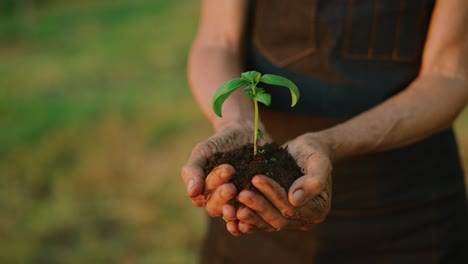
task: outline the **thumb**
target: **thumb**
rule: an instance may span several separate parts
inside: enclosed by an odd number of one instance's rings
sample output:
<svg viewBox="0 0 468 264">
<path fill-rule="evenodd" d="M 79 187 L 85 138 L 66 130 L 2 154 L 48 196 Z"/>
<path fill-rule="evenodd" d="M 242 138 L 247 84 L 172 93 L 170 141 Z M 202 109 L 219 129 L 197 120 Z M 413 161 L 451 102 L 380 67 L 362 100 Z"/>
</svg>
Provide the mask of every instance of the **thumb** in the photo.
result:
<svg viewBox="0 0 468 264">
<path fill-rule="evenodd" d="M 192 198 L 197 196 L 203 193 L 204 189 L 205 176 L 204 169 L 208 159 L 215 151 L 209 146 L 212 146 L 204 142 L 196 145 L 192 152 L 190 157 L 187 163 L 183 167 L 181 172 L 183 180 L 187 188 L 187 192 L 188 196 Z"/>
<path fill-rule="evenodd" d="M 182 177 L 186 185 L 187 189 L 187 195 L 192 198 L 193 198 L 203 193 L 204 189 L 204 174 L 203 170 L 199 167 L 193 165 L 187 164 L 182 169 Z"/>
<path fill-rule="evenodd" d="M 318 176 L 308 175 L 304 175 L 296 180 L 292 185 L 289 190 L 288 197 L 290 203 L 295 207 L 299 207 L 305 204 L 316 197 L 320 194 L 325 190 L 325 183 L 320 179 L 322 178 Z"/>
</svg>

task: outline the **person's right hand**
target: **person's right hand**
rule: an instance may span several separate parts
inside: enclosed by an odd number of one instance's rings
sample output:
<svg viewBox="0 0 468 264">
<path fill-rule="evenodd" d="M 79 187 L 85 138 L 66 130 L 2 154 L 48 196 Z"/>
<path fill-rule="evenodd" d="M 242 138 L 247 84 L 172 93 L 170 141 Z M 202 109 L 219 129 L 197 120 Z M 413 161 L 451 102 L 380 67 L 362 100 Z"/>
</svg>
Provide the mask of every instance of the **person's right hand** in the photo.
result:
<svg viewBox="0 0 468 264">
<path fill-rule="evenodd" d="M 245 144 L 253 142 L 253 134 L 254 128 L 253 124 L 246 122 L 234 122 L 223 127 L 222 129 L 207 140 L 196 145 L 192 152 L 188 162 L 182 167 L 182 176 L 187 188 L 187 193 L 195 206 L 204 207 L 211 217 L 218 217 L 223 215 L 223 207 L 225 211 L 224 215 L 235 215 L 235 211 L 234 207 L 229 205 L 230 201 L 235 198 L 237 191 L 234 185 L 228 182 L 235 173 L 234 169 L 231 165 L 225 164 L 221 165 L 212 170 L 205 179 L 204 168 L 207 163 L 208 158 L 212 156 L 217 152 L 222 152 L 235 149 Z M 266 137 L 268 141 L 268 135 L 264 133 Z M 232 231 L 236 234 L 236 229 Z"/>
</svg>

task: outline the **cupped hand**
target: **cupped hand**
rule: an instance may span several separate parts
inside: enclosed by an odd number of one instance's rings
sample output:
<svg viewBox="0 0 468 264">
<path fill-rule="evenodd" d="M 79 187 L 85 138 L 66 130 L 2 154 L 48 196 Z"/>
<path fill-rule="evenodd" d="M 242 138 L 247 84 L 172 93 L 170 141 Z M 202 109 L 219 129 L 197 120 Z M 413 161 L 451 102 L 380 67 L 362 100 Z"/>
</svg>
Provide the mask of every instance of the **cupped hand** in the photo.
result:
<svg viewBox="0 0 468 264">
<path fill-rule="evenodd" d="M 207 140 L 196 145 L 193 150 L 189 159 L 182 169 L 182 177 L 186 185 L 188 195 L 194 205 L 200 207 L 204 207 L 209 215 L 213 217 L 218 217 L 223 215 L 223 208 L 226 212 L 227 217 L 230 216 L 229 212 L 235 211 L 234 207 L 229 203 L 235 198 L 237 191 L 234 185 L 228 182 L 236 172 L 231 165 L 225 164 L 219 166 L 215 168 L 205 177 L 204 168 L 209 158 L 217 152 L 222 152 L 235 149 L 245 144 L 253 142 L 253 124 L 246 122 L 235 122 L 225 126 L 218 132 Z M 225 218 L 233 221 L 228 221 L 228 228 L 235 222 L 235 218 Z"/>
<path fill-rule="evenodd" d="M 234 235 L 239 235 L 231 230 L 238 231 L 242 233 L 251 233 L 258 230 L 271 231 L 277 231 L 283 229 L 296 229 L 307 230 L 324 220 L 330 211 L 332 191 L 332 151 L 316 134 L 308 133 L 286 143 L 285 146 L 303 170 L 304 175 L 297 179 L 287 191 L 271 178 L 261 175 L 257 175 L 252 179 L 252 183 L 258 191 L 244 190 L 239 193 L 238 200 L 246 207 L 242 207 L 235 213 L 238 220 L 237 229 L 232 227 L 227 229 Z"/>
</svg>

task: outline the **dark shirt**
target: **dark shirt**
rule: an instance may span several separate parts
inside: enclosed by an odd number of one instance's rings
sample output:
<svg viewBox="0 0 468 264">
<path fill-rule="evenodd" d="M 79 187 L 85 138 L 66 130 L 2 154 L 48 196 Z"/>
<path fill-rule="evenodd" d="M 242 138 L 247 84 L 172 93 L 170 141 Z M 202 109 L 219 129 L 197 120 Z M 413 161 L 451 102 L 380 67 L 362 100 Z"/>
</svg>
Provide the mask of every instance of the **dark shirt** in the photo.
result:
<svg viewBox="0 0 468 264">
<path fill-rule="evenodd" d="M 420 69 L 422 49 L 425 41 L 429 22 L 434 5 L 434 0 L 408 0 L 404 1 L 388 0 L 356 0 L 352 1 L 336 0 L 321 1 L 315 0 L 296 0 L 292 1 L 272 0 L 256 0 L 252 7 L 247 53 L 248 68 L 267 73 L 279 74 L 291 79 L 298 85 L 302 96 L 296 107 L 290 108 L 288 91 L 264 85 L 272 96 L 272 104 L 271 109 L 289 113 L 344 119 L 354 116 L 376 105 L 405 88 L 417 75 Z"/>
<path fill-rule="evenodd" d="M 204 263 L 468 263 L 468 214 L 463 174 L 453 131 L 449 129 L 407 147 L 348 159 L 334 164 L 332 176 L 333 182 L 332 209 L 327 219 L 311 231 L 285 230 L 278 232 L 259 232 L 237 238 L 228 233 L 222 220 L 211 218 L 201 260 Z M 258 0 L 253 3 L 247 42 L 247 68 L 264 73 L 280 74 L 294 81 L 300 89 L 301 97 L 296 107 L 290 109 L 290 94 L 286 89 L 264 85 L 272 97 L 272 110 L 301 115 L 327 117 L 346 120 L 380 103 L 404 89 L 416 78 L 420 68 L 422 51 L 435 0 Z"/>
<path fill-rule="evenodd" d="M 408 0 L 404 1 L 384 0 L 330 0 L 326 1 L 310 0 L 283 1 L 278 0 L 256 0 L 252 7 L 247 57 L 248 67 L 263 73 L 280 74 L 294 81 L 302 94 L 296 107 L 290 108 L 290 95 L 287 89 L 264 85 L 265 89 L 272 94 L 271 110 L 301 115 L 327 117 L 345 120 L 373 107 L 406 88 L 416 78 L 420 68 L 422 52 L 434 4 L 434 0 Z M 432 199 L 434 186 L 439 187 L 437 196 L 451 194 L 464 188 L 463 177 L 453 130 L 449 129 L 411 146 L 399 149 L 356 158 L 336 164 L 334 170 L 334 209 L 380 208 L 406 204 L 410 201 L 425 202 Z"/>
</svg>

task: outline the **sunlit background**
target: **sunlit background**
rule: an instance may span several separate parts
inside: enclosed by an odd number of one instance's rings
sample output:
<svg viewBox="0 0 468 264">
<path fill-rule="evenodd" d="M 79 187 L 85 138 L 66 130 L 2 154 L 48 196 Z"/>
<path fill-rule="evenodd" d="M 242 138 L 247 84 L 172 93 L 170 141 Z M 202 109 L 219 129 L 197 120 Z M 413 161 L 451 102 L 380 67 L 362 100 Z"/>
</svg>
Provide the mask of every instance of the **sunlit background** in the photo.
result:
<svg viewBox="0 0 468 264">
<path fill-rule="evenodd" d="M 199 1 L 189 0 L 0 0 L 0 263 L 196 263 L 197 250 L 205 229 L 205 214 L 191 205 L 185 194 L 185 188 L 180 178 L 180 168 L 188 156 L 194 144 L 210 135 L 210 127 L 196 107 L 188 88 L 185 70 L 188 50 L 196 29 Z M 468 114 L 466 110 L 456 125 L 465 167 L 468 168 Z"/>
</svg>

